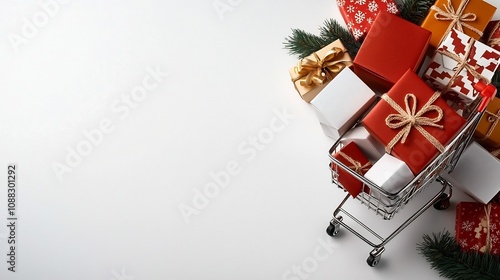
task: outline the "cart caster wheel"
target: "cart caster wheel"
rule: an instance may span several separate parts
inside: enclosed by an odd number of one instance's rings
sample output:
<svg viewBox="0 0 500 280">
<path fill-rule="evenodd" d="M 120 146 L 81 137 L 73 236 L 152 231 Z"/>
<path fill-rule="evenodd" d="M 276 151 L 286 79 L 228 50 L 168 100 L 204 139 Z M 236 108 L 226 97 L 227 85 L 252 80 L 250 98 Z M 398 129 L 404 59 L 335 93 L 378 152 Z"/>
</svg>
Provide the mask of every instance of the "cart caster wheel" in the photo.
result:
<svg viewBox="0 0 500 280">
<path fill-rule="evenodd" d="M 367 259 L 367 264 L 372 267 L 373 267 L 377 266 L 380 261 L 381 257 L 381 255 L 377 256 L 374 256 L 370 254 L 368 258 Z"/>
<path fill-rule="evenodd" d="M 332 237 L 337 235 L 339 233 L 340 229 L 340 224 L 336 223 L 337 224 L 330 223 L 330 224 L 326 230 L 327 234 Z"/>
<path fill-rule="evenodd" d="M 435 209 L 439 210 L 443 210 L 449 208 L 450 204 L 450 198 L 447 194 L 443 193 L 440 196 L 438 201 L 433 205 Z"/>
</svg>

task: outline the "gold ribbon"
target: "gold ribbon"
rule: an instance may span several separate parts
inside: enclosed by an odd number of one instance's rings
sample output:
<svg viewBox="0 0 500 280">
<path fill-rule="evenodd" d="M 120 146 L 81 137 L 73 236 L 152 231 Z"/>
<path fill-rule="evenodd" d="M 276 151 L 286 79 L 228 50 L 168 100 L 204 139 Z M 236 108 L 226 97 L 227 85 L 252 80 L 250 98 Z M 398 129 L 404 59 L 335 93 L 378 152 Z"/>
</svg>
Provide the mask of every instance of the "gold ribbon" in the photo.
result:
<svg viewBox="0 0 500 280">
<path fill-rule="evenodd" d="M 467 63 L 470 53 L 475 42 L 475 41 L 472 37 L 465 50 L 464 59 L 459 56 L 458 55 L 447 50 L 439 49 L 435 51 L 438 53 L 449 57 L 459 64 L 453 68 L 454 72 L 448 83 L 441 91 L 445 93 L 450 88 L 454 81 L 459 75 L 462 70 L 465 69 L 475 78 L 479 80 L 485 81 L 486 83 L 490 83 L 489 79 L 487 79 L 477 72 L 476 70 L 479 66 L 473 66 Z M 477 91 L 474 95 L 474 98 L 478 93 Z"/>
<path fill-rule="evenodd" d="M 471 22 L 476 20 L 477 18 L 476 14 L 472 13 L 464 13 L 465 9 L 470 0 L 462 0 L 456 10 L 455 9 L 452 4 L 452 0 L 448 0 L 448 4 L 443 4 L 444 10 L 434 5 L 430 8 L 436 12 L 434 15 L 435 19 L 439 21 L 451 21 L 451 22 L 438 45 L 440 45 L 443 39 L 449 32 L 452 28 L 455 28 L 461 32 L 463 32 L 463 27 L 467 28 L 474 32 L 480 36 L 482 36 L 483 32 L 465 22 Z"/>
<path fill-rule="evenodd" d="M 492 46 L 500 45 L 500 37 L 494 38 L 492 38 L 493 34 L 497 31 L 500 26 L 500 21 L 498 21 L 495 25 L 490 34 L 487 41 L 487 45 Z"/>
<path fill-rule="evenodd" d="M 390 114 L 386 119 L 386 125 L 392 129 L 398 129 L 402 128 L 390 142 L 386 147 L 386 152 L 390 153 L 392 149 L 399 141 L 403 144 L 404 143 L 412 128 L 414 128 L 418 131 L 432 144 L 442 153 L 444 149 L 443 145 L 433 136 L 422 127 L 425 126 L 429 126 L 443 129 L 443 126 L 436 124 L 443 118 L 443 112 L 441 108 L 436 105 L 431 105 L 440 96 L 440 92 L 435 92 L 420 110 L 421 111 L 416 112 L 417 103 L 417 99 L 414 94 L 410 93 L 406 94 L 404 101 L 405 101 L 406 111 L 401 108 L 395 101 L 386 94 L 382 95 L 382 99 L 386 101 L 390 106 L 396 110 L 399 114 Z M 432 111 L 438 112 L 438 116 L 434 118 L 423 117 L 424 114 Z M 410 105 L 410 100 L 412 104 Z"/>
<path fill-rule="evenodd" d="M 490 250 L 492 245 L 491 234 L 490 220 L 491 210 L 491 204 L 489 204 L 484 206 L 485 214 L 485 218 L 482 218 L 478 226 L 474 231 L 475 232 L 476 232 L 475 238 L 480 239 L 481 237 L 481 233 L 486 233 L 486 244 L 479 249 L 480 252 L 484 253 L 488 253 Z"/>
<path fill-rule="evenodd" d="M 328 52 L 322 60 L 315 51 L 312 58 L 307 57 L 299 61 L 293 70 L 299 75 L 291 80 L 294 82 L 299 81 L 301 86 L 308 87 L 321 85 L 335 77 L 341 70 L 347 66 L 345 62 L 350 62 L 350 60 L 339 60 L 347 50 L 336 47 L 334 47 Z"/>
<path fill-rule="evenodd" d="M 495 128 L 498 123 L 500 119 L 500 110 L 498 110 L 496 114 L 487 110 L 485 110 L 485 114 L 487 114 L 486 119 L 488 122 L 492 123 L 487 132 L 485 136 L 479 140 L 484 140 L 490 137 Z"/>
<path fill-rule="evenodd" d="M 352 164 L 352 166 L 348 166 L 348 168 L 349 168 L 356 172 L 357 174 L 362 175 L 368 171 L 369 167 L 371 167 L 371 163 L 369 161 L 363 165 L 358 161 L 354 160 L 353 158 L 344 153 L 340 151 L 339 150 L 339 154 Z"/>
</svg>

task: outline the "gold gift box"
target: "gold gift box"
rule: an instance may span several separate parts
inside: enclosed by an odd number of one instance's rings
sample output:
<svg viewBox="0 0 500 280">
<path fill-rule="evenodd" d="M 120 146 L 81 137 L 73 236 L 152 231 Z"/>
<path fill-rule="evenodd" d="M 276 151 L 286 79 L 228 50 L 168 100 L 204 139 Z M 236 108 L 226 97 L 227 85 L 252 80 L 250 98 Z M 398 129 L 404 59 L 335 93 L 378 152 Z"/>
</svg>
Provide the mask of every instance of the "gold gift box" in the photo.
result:
<svg viewBox="0 0 500 280">
<path fill-rule="evenodd" d="M 455 15 L 459 17 L 458 22 L 462 24 L 463 33 L 464 33 L 475 39 L 479 39 L 496 10 L 496 7 L 491 5 L 488 3 L 481 0 L 437 0 L 427 16 L 421 25 L 424 28 L 432 32 L 432 36 L 429 44 L 434 48 L 438 47 L 443 37 L 448 33 L 449 29 L 454 28 L 461 31 L 453 22 L 453 18 Z M 435 9 L 440 9 L 443 13 L 438 13 Z M 460 6 L 465 7 L 460 11 Z M 479 35 L 476 31 L 480 31 Z M 455 25 L 450 27 L 451 24 Z M 475 31 L 472 29 L 478 29 Z"/>
<path fill-rule="evenodd" d="M 482 117 L 475 131 L 474 136 L 482 144 L 487 145 L 493 147 L 500 147 L 500 99 L 496 97 L 490 101 L 483 116 Z"/>
<path fill-rule="evenodd" d="M 343 69 L 352 65 L 352 60 L 344 46 L 340 40 L 336 40 L 318 51 L 299 61 L 297 65 L 291 68 L 289 72 L 295 88 L 303 100 L 310 103 L 328 83 Z"/>
</svg>

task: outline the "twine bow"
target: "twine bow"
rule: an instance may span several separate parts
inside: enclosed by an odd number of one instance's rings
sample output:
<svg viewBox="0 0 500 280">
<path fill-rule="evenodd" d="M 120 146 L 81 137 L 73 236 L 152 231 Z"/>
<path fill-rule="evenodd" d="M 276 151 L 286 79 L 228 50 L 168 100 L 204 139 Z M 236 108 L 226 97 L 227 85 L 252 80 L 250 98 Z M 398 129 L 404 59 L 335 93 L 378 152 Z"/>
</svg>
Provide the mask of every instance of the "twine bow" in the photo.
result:
<svg viewBox="0 0 500 280">
<path fill-rule="evenodd" d="M 439 21 L 451 21 L 444 35 L 448 34 L 453 27 L 463 33 L 463 27 L 464 27 L 469 29 L 480 36 L 484 33 L 480 30 L 470 25 L 465 22 L 471 22 L 476 20 L 477 18 L 476 14 L 472 13 L 464 13 L 465 9 L 470 0 L 462 0 L 456 10 L 453 6 L 451 0 L 448 0 L 448 4 L 443 4 L 444 10 L 434 5 L 430 8 L 436 12 L 434 15 L 435 19 Z M 442 39 L 439 44 L 441 45 Z"/>
<path fill-rule="evenodd" d="M 485 136 L 481 139 L 479 140 L 484 140 L 490 137 L 495 128 L 498 123 L 500 119 L 500 110 L 497 111 L 496 114 L 487 110 L 485 110 L 485 114 L 487 114 L 486 119 L 488 122 L 492 123 L 487 132 Z"/>
<path fill-rule="evenodd" d="M 351 157 L 344 153 L 340 151 L 339 154 L 352 164 L 352 166 L 348 166 L 348 168 L 352 169 L 354 172 L 360 175 L 364 175 L 368 170 L 370 166 L 371 168 L 371 164 L 369 161 L 363 165 L 358 161 L 355 160 Z"/>
<path fill-rule="evenodd" d="M 489 83 L 490 81 L 477 72 L 478 66 L 473 66 L 468 63 L 468 59 L 473 46 L 476 41 L 471 37 L 470 41 L 466 47 L 464 57 L 463 59 L 458 55 L 449 51 L 444 49 L 440 49 L 436 50 L 436 52 L 451 58 L 459 64 L 453 68 L 454 73 L 450 79 L 447 85 L 442 90 L 443 93 L 450 89 L 454 81 L 459 75 L 462 70 L 465 69 L 475 78 L 479 80 L 486 81 L 484 82 Z M 474 94 L 474 96 L 478 94 L 478 92 Z"/>
<path fill-rule="evenodd" d="M 475 238 L 479 239 L 480 237 L 481 239 L 481 233 L 486 233 L 486 241 L 485 245 L 480 248 L 479 251 L 483 253 L 487 253 L 490 251 L 492 242 L 491 237 L 490 217 L 491 213 L 491 204 L 489 204 L 484 206 L 485 213 L 485 217 L 481 219 L 479 224 L 477 228 L 473 231 L 476 232 Z"/>
<path fill-rule="evenodd" d="M 418 112 L 416 112 L 417 103 L 417 99 L 414 94 L 410 93 L 406 94 L 405 99 L 404 98 L 406 108 L 404 110 L 391 98 L 386 94 L 381 97 L 393 108 L 399 113 L 397 114 L 390 114 L 386 119 L 386 125 L 392 129 L 400 129 L 400 130 L 389 143 L 386 147 L 386 152 L 390 153 L 392 149 L 399 141 L 404 144 L 412 128 L 414 128 L 418 131 L 432 144 L 442 153 L 444 149 L 443 145 L 433 136 L 422 127 L 425 126 L 429 126 L 443 129 L 443 126 L 436 124 L 443 118 L 443 112 L 441 108 L 436 105 L 431 104 L 440 96 L 440 92 L 435 92 L 432 96 Z M 434 110 L 439 115 L 433 118 L 423 117 L 423 115 Z"/>
<path fill-rule="evenodd" d="M 347 50 L 336 47 L 334 47 L 328 52 L 322 60 L 315 51 L 312 58 L 307 57 L 299 61 L 299 63 L 295 67 L 295 71 L 298 75 L 292 81 L 294 82 L 299 81 L 301 86 L 308 87 L 321 85 L 334 78 L 341 70 L 347 66 L 345 62 L 350 62 L 350 60 L 339 60 Z"/>
</svg>

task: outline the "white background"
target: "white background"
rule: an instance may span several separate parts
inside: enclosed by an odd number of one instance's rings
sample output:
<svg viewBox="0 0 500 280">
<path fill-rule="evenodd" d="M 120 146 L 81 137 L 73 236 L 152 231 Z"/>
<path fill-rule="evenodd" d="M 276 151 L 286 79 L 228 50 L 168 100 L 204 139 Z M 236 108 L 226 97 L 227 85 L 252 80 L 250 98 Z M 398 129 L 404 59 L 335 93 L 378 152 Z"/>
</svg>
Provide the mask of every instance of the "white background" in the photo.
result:
<svg viewBox="0 0 500 280">
<path fill-rule="evenodd" d="M 0 279 L 101 279 L 105 280 L 194 279 L 437 279 L 438 275 L 417 251 L 416 244 L 422 241 L 422 234 L 454 229 L 455 207 L 459 200 L 471 200 L 455 190 L 451 208 L 440 212 L 430 209 L 387 245 L 379 266 L 373 269 L 365 263 L 370 247 L 345 230 L 334 239 L 324 233 L 332 212 L 344 193 L 330 183 L 327 153 L 333 142 L 323 134 L 310 105 L 301 100 L 290 81 L 288 69 L 298 61 L 288 55 L 282 43 L 295 27 L 315 33 L 326 17 L 341 18 L 333 1 L 219 1 L 232 9 L 218 14 L 213 1 L 72 1 L 61 4 L 44 23 L 42 4 L 50 0 L 0 2 L 0 167 L 0 219 Z M 17 273 L 7 271 L 7 171 L 7 163 L 18 163 L 17 238 Z M 181 205 L 193 207 L 193 199 L 213 180 L 210 174 L 223 171 L 230 162 L 238 164 L 238 174 L 230 177 L 229 184 L 209 199 L 208 206 L 185 219 L 180 210 Z M 53 164 L 66 164 L 68 149 L 75 149 L 86 140 L 83 132 L 98 129 L 100 122 L 108 119 L 114 128 L 59 180 Z M 394 220 L 384 221 L 352 199 L 348 207 L 377 230 L 386 233 L 436 191 L 436 184 L 410 204 Z M 113 110 L 149 75 L 148 68 L 170 73 L 141 101 L 136 103 L 127 116 Z M 295 116 L 258 146 L 260 151 L 250 145 L 251 138 L 268 132 L 277 110 Z M 23 35 L 23 27 L 39 20 L 35 31 Z M 301 276 L 286 273 L 295 265 L 306 273 Z M 312 261 L 317 250 L 321 250 L 321 260 Z"/>
</svg>

